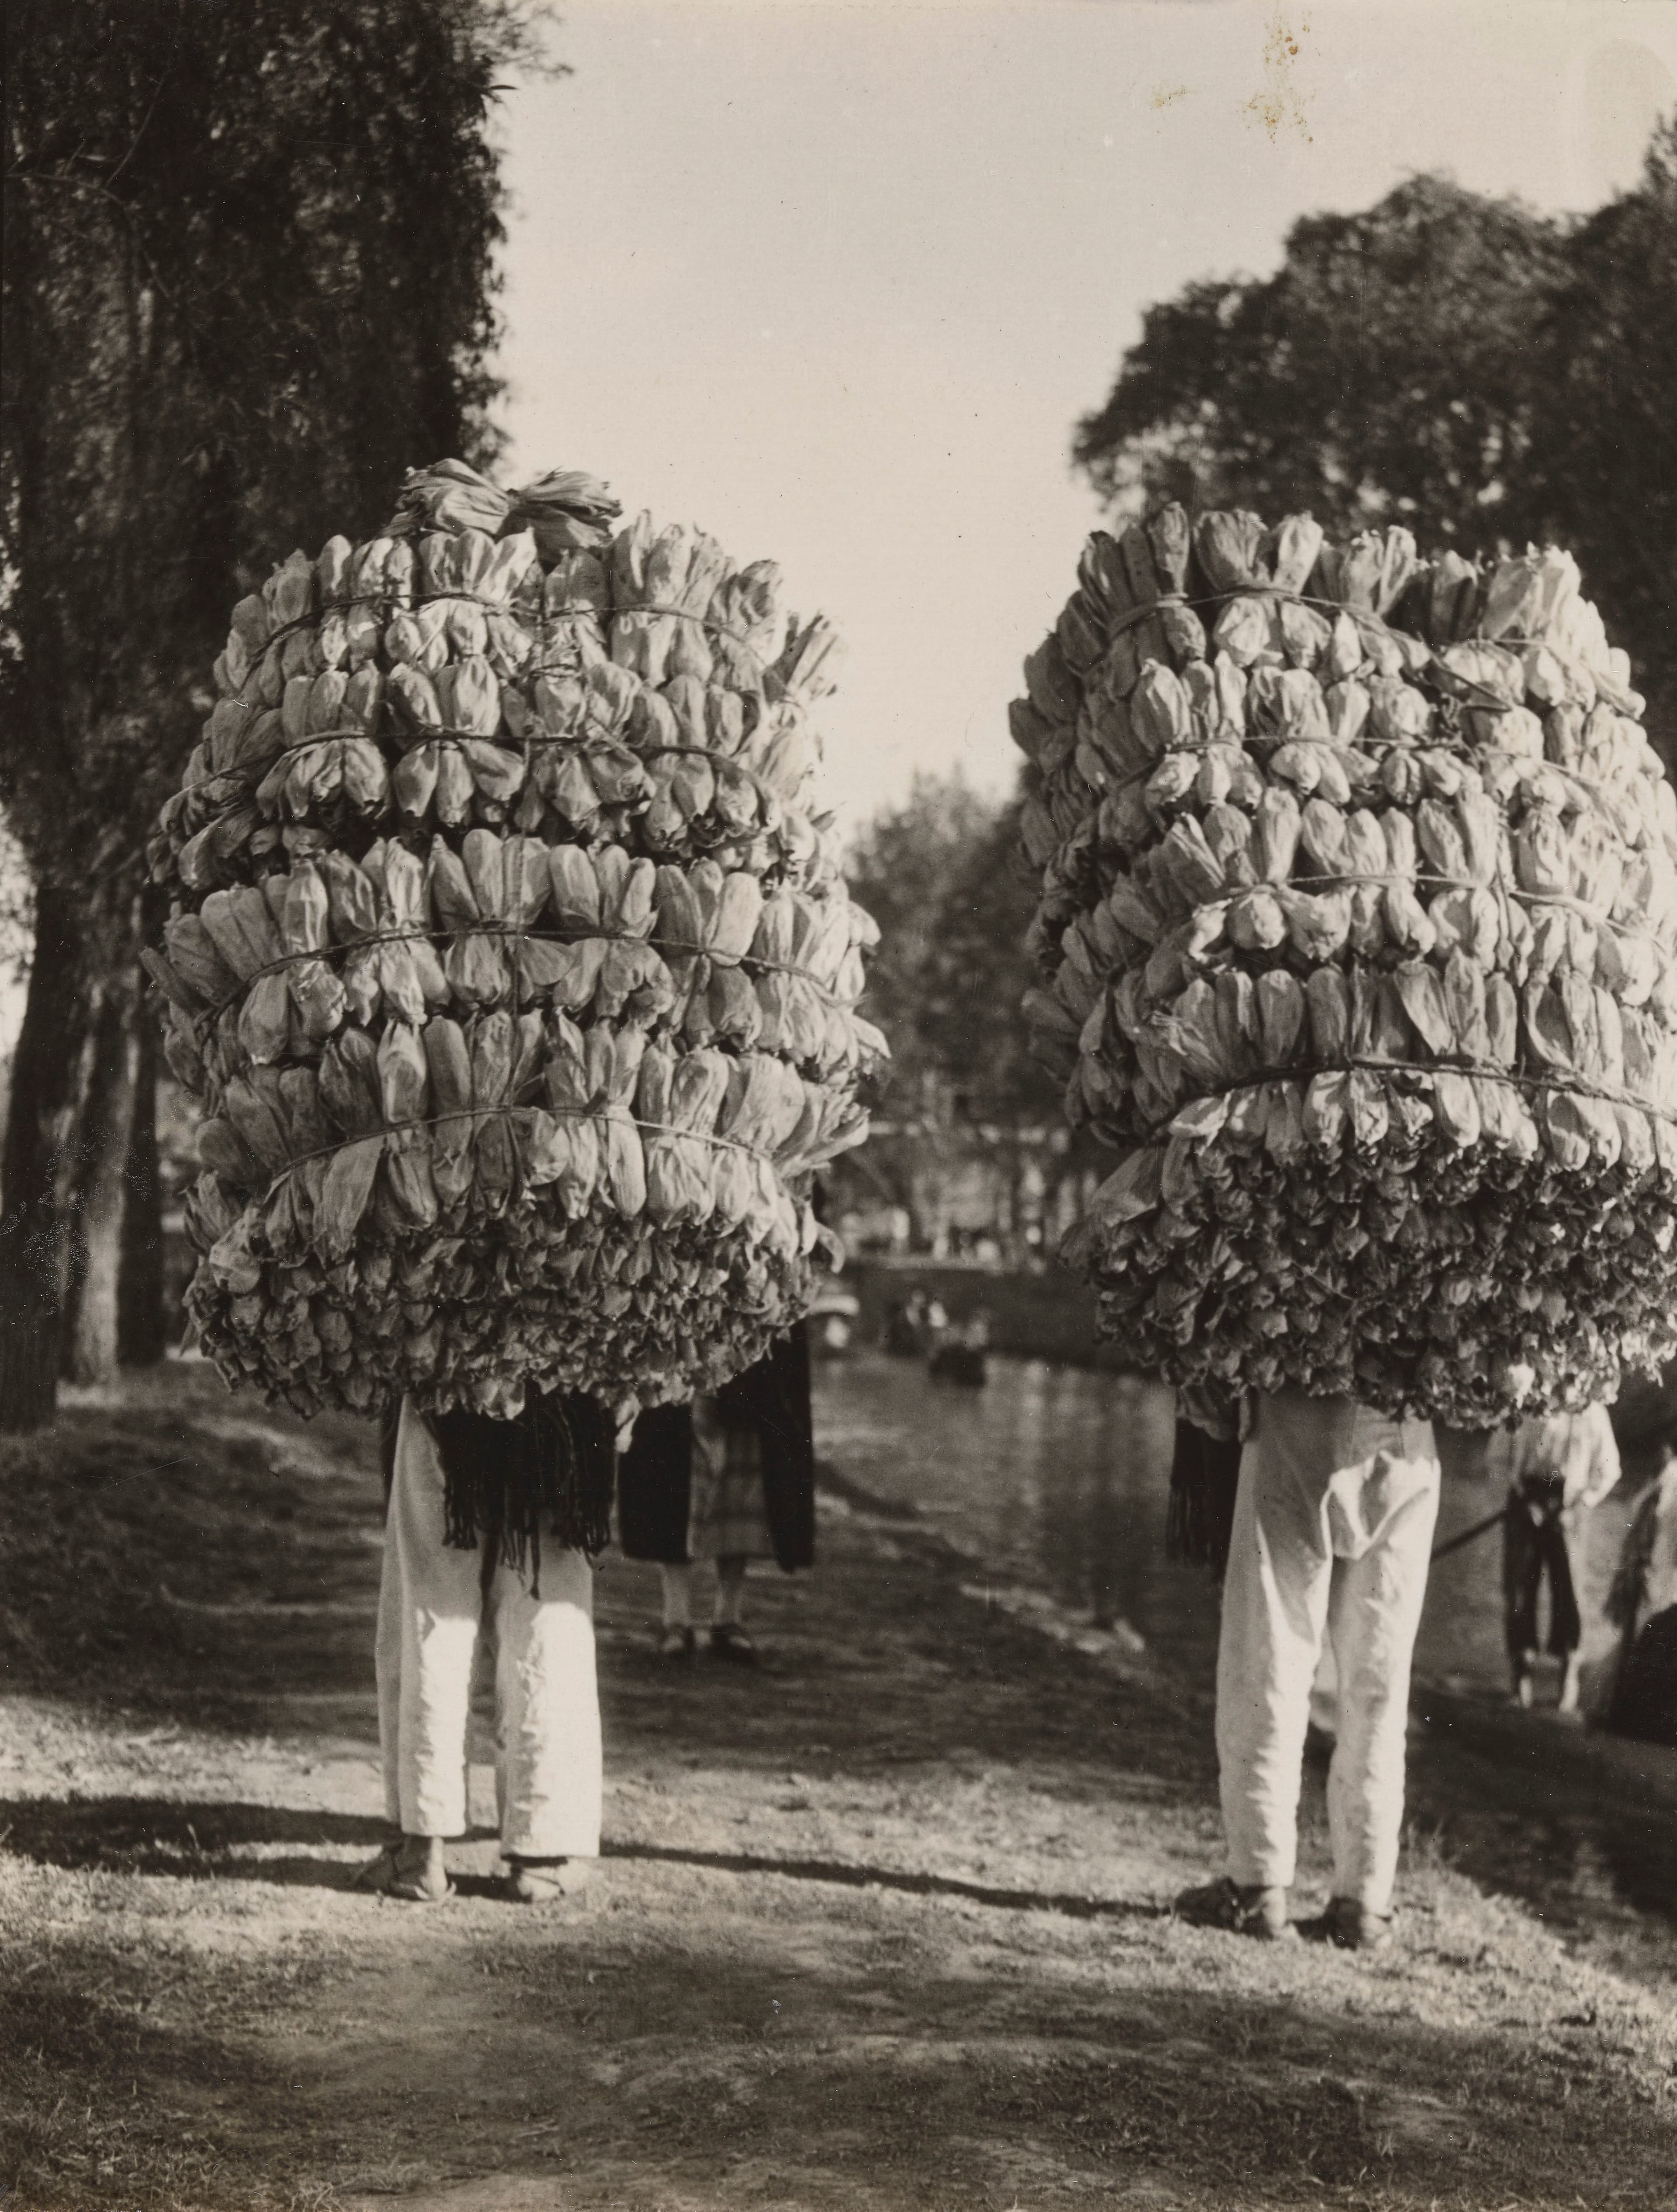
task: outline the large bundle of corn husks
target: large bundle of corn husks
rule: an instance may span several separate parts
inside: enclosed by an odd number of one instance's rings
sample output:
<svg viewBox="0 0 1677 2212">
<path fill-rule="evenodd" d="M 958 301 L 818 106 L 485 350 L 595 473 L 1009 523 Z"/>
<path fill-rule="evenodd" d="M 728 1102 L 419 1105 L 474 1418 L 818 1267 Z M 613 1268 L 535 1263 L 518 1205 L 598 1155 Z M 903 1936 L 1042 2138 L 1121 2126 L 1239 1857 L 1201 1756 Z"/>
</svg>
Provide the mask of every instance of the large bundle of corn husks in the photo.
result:
<svg viewBox="0 0 1677 2212">
<path fill-rule="evenodd" d="M 1471 1426 L 1612 1395 L 1624 1366 L 1647 1368 L 1677 1350 L 1677 803 L 1641 727 L 1625 654 L 1609 647 L 1570 557 L 1552 550 L 1472 565 L 1454 554 L 1425 562 L 1400 528 L 1333 545 L 1307 516 L 1267 529 L 1255 515 L 1165 510 L 1118 538 L 1094 536 L 1056 630 L 1031 658 L 1012 729 L 1031 763 L 1024 838 L 1043 887 L 1032 944 L 1046 981 L 1026 1002 L 1041 1051 L 1067 1076 L 1067 1107 L 1125 1154 L 1069 1242 L 1066 1256 L 1098 1287 L 1104 1329 L 1173 1382 L 1351 1394 Z"/>
<path fill-rule="evenodd" d="M 745 1368 L 809 1305 L 822 1239 L 808 1202 L 815 1169 L 866 1133 L 856 1086 L 884 1042 L 854 1012 L 873 925 L 847 897 L 830 825 L 801 799 L 818 750 L 808 710 L 829 689 L 836 641 L 826 622 L 781 617 L 773 564 L 743 568 L 696 529 L 611 528 L 620 509 L 594 479 L 558 472 L 513 495 L 453 461 L 413 475 L 383 536 L 292 557 L 236 609 L 203 739 L 153 841 L 153 873 L 174 896 L 155 975 L 170 1000 L 170 1064 L 206 1109 L 187 1225 L 202 1257 L 187 1302 L 203 1342 L 230 1382 L 249 1379 L 306 1412 L 331 1402 L 363 1409 L 404 1389 L 426 1407 L 516 1412 L 527 1379 L 621 1402 L 681 1397 Z"/>
</svg>

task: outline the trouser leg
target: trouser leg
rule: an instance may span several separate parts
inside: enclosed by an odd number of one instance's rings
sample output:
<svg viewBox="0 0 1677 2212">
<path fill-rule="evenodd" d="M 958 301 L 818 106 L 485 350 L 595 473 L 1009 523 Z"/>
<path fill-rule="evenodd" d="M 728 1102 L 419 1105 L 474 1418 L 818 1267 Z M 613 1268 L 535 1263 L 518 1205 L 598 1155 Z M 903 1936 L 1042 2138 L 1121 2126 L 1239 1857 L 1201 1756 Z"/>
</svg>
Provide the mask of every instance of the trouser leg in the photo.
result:
<svg viewBox="0 0 1677 2212">
<path fill-rule="evenodd" d="M 386 1821 L 394 1828 L 401 1828 L 400 1764 L 400 1711 L 403 1604 L 401 1577 L 393 1526 L 393 1501 L 387 1498 L 375 1641 L 375 1661 L 381 1770 Z"/>
<path fill-rule="evenodd" d="M 1524 1503 L 1510 1497 L 1504 1517 L 1504 1584 L 1506 1642 L 1510 1657 L 1516 1665 L 1538 1645 L 1536 1608 L 1543 1563 L 1535 1530 Z"/>
<path fill-rule="evenodd" d="M 602 1797 L 602 1751 L 592 1614 L 594 1573 L 584 1553 L 543 1545 L 538 1598 L 511 1567 L 498 1566 L 489 1591 L 498 1635 L 496 1766 L 502 1850 L 507 1855 L 530 1858 L 592 1857 L 598 1852 Z"/>
<path fill-rule="evenodd" d="M 1582 1623 L 1571 1563 L 1571 1552 L 1565 1527 L 1559 1519 L 1550 1519 L 1541 1530 L 1543 1559 L 1547 1568 L 1550 1589 L 1550 1625 L 1546 1647 L 1552 1655 L 1566 1658 L 1577 1650 L 1582 1640 Z"/>
<path fill-rule="evenodd" d="M 690 1564 L 660 1563 L 659 1571 L 661 1583 L 663 1625 L 666 1627 L 684 1628 L 692 1625 L 692 1569 Z"/>
<path fill-rule="evenodd" d="M 402 1410 L 386 1531 L 386 1550 L 394 1559 L 396 1622 L 389 1642 L 396 1655 L 399 1679 L 393 1704 L 396 1733 L 394 1766 L 398 1814 L 405 1834 L 445 1837 L 461 1834 L 466 1827 L 466 1743 L 472 1663 L 483 1604 L 480 1553 L 446 1546 L 442 1472 L 434 1441 L 409 1404 Z"/>
<path fill-rule="evenodd" d="M 1249 1444 L 1243 1457 L 1223 1597 L 1218 1673 L 1217 1732 L 1221 1801 L 1231 1879 L 1243 1886 L 1290 1887 L 1296 1869 L 1297 1807 L 1310 1694 L 1323 1632 L 1331 1574 L 1319 1499 L 1310 1500 L 1287 1481 L 1260 1449 L 1261 1438 Z"/>
<path fill-rule="evenodd" d="M 713 1618 L 716 1624 L 738 1626 L 742 1621 L 744 1600 L 748 1569 L 746 1556 L 731 1554 L 719 1557 L 716 1562 L 717 1586 Z"/>
<path fill-rule="evenodd" d="M 1436 1480 L 1395 1508 L 1364 1553 L 1334 1561 L 1328 1626 L 1340 1680 L 1340 1732 L 1328 1777 L 1327 1796 L 1336 1896 L 1353 1899 L 1376 1914 L 1388 1911 L 1395 1876 L 1404 1804 L 1407 1724 L 1412 1658 L 1425 1593 L 1439 1492 Z"/>
</svg>

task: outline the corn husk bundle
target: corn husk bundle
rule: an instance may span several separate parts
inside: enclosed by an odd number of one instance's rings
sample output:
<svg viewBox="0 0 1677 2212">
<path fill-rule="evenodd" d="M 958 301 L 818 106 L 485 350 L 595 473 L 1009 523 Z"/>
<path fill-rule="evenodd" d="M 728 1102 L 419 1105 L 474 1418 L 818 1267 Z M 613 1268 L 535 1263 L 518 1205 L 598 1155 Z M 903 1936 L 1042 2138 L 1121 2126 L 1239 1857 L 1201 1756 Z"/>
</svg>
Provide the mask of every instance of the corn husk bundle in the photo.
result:
<svg viewBox="0 0 1677 2212">
<path fill-rule="evenodd" d="M 1651 1368 L 1677 1350 L 1677 802 L 1638 720 L 1642 704 L 1565 553 L 1423 562 L 1401 528 L 1334 544 L 1304 515 L 1271 529 L 1247 513 L 1188 517 L 1179 507 L 1086 547 L 1076 592 L 1027 672 L 1012 726 L 1030 762 L 1023 841 L 1043 886 L 1030 945 L 1044 979 L 1025 1003 L 1039 1052 L 1067 1079 L 1066 1109 L 1125 1155 L 1069 1241 L 1066 1257 L 1098 1288 L 1103 1329 L 1176 1383 L 1350 1395 L 1471 1426 L 1612 1396 L 1624 1367 Z"/>
<path fill-rule="evenodd" d="M 169 1002 L 169 1062 L 206 1112 L 187 1225 L 201 1258 L 187 1300 L 199 1337 L 229 1382 L 251 1381 L 307 1413 L 327 1403 L 363 1410 L 404 1389 L 426 1408 L 516 1413 L 528 1379 L 628 1406 L 711 1389 L 753 1362 L 810 1304 L 823 1242 L 808 1203 L 815 1170 L 866 1133 L 857 1084 L 884 1053 L 884 1039 L 854 1012 L 874 925 L 847 896 L 831 823 L 804 803 L 818 749 L 809 712 L 830 687 L 837 641 L 827 623 L 783 617 L 772 563 L 740 569 L 702 532 L 637 520 L 614 532 L 618 506 L 593 478 L 559 471 L 516 495 L 450 461 L 410 477 L 395 520 L 365 545 L 333 538 L 313 561 L 297 552 L 235 610 L 202 742 L 161 819 L 150 860 L 174 907 L 151 969 Z"/>
</svg>

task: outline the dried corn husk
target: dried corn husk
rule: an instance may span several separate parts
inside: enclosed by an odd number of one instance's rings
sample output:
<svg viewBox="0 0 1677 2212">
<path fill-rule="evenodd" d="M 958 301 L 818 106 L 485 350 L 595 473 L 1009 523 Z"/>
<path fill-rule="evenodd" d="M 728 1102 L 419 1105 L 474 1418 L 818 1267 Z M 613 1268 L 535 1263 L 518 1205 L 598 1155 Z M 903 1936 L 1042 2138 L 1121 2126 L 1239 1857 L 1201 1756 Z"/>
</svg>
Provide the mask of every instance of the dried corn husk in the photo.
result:
<svg viewBox="0 0 1677 2212">
<path fill-rule="evenodd" d="M 595 479 L 558 471 L 514 494 L 451 461 L 411 476 L 385 534 L 291 557 L 238 607 L 215 672 L 219 697 L 150 851 L 175 907 L 151 968 L 169 1000 L 169 1061 L 204 1106 L 201 1176 L 186 1212 L 201 1262 L 188 1297 L 195 1327 L 223 1373 L 310 1412 L 326 1403 L 367 1410 L 402 1389 L 426 1407 L 515 1412 L 527 1379 L 623 1401 L 683 1397 L 740 1371 L 810 1303 L 821 1243 L 808 1202 L 814 1170 L 866 1133 L 855 1089 L 885 1044 L 855 1012 L 872 925 L 847 898 L 830 824 L 804 800 L 818 748 L 808 714 L 830 687 L 838 641 L 825 622 L 781 617 L 773 564 L 739 569 L 702 532 L 629 524 Z"/>
<path fill-rule="evenodd" d="M 1309 521 L 1167 511 L 1117 541 L 1097 535 L 1056 632 L 1030 661 L 1012 726 L 1029 759 L 1023 842 L 1043 886 L 1031 941 L 1044 976 L 1025 1006 L 1043 1059 L 1067 1077 L 1066 1104 L 1125 1154 L 1067 1247 L 1099 1291 L 1104 1327 L 1173 1381 L 1349 1394 L 1471 1426 L 1613 1395 L 1621 1372 L 1677 1353 L 1677 804 L 1637 720 L 1641 706 L 1567 556 L 1550 550 L 1474 566 L 1455 555 L 1424 563 L 1407 531 L 1371 532 L 1335 546 Z M 1156 541 L 1187 549 L 1167 586 L 1137 551 Z M 1200 636 L 1151 605 L 1166 589 L 1187 593 Z"/>
</svg>

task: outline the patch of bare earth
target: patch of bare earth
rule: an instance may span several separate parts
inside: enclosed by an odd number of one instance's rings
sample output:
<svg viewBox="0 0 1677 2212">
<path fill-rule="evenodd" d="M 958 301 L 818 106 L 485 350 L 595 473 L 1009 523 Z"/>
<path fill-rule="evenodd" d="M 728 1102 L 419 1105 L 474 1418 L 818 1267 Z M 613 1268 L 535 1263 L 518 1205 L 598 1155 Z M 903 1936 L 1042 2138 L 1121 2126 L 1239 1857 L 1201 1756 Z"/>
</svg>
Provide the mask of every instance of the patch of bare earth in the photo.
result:
<svg viewBox="0 0 1677 2212">
<path fill-rule="evenodd" d="M 720 2212 L 720 2207 L 1356 2206 L 1669 2205 L 1677 2160 L 1677 1933 L 1658 1908 L 1510 1839 L 1520 1818 L 1488 1753 L 1419 1741 L 1416 1795 L 1445 1838 L 1411 1850 L 1400 1949 L 1370 1962 L 1299 1945 L 1272 1950 L 1179 1926 L 1162 1907 L 1216 1860 L 1214 1785 L 1205 1698 L 1120 1642 L 1091 1653 L 961 1593 L 962 1568 L 905 1528 L 829 1510 L 815 1577 L 753 1585 L 766 1669 L 665 1671 L 649 1650 L 653 1576 L 614 1561 L 598 1583 L 608 1753 L 607 1854 L 582 1904 L 521 1911 L 494 1896 L 487 1835 L 454 1847 L 457 1897 L 429 1910 L 361 1899 L 344 1885 L 380 1836 L 371 1659 L 379 1489 L 364 1432 L 261 1415 L 189 1365 L 74 1407 L 50 1437 L 0 1446 L 0 2071 L 6 2203 L 42 2207 L 449 2207 L 449 2212 Z M 1309 1880 L 1323 1875 L 1318 1821 L 1309 1836 Z"/>
</svg>

